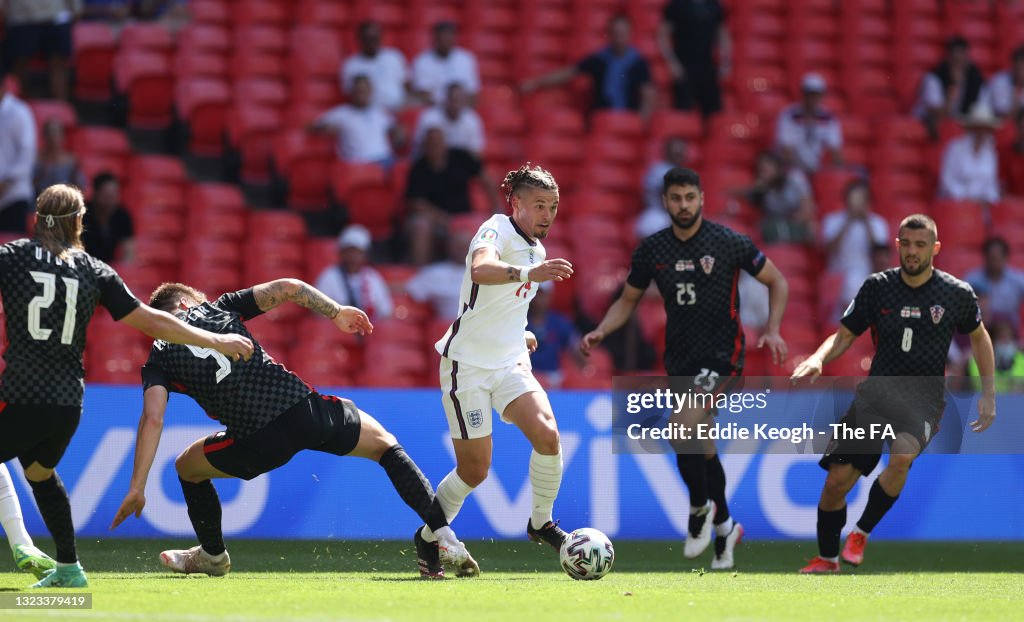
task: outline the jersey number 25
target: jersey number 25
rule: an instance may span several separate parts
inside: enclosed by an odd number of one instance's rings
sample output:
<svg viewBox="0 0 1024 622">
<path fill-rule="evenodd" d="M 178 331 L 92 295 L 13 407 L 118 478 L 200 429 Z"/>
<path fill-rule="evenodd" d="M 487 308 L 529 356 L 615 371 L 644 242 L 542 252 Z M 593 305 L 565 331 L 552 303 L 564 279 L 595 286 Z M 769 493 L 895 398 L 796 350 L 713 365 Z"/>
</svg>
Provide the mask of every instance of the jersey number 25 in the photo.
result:
<svg viewBox="0 0 1024 622">
<path fill-rule="evenodd" d="M 677 283 L 677 302 L 679 306 L 693 305 L 696 301 L 695 283 Z"/>
</svg>

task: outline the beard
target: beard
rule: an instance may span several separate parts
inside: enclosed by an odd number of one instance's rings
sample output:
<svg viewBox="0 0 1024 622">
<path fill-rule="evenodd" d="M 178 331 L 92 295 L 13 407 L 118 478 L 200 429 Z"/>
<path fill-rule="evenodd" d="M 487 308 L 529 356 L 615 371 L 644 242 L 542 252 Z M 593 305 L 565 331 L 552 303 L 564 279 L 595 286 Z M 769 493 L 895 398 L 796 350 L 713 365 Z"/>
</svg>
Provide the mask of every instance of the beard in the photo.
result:
<svg viewBox="0 0 1024 622">
<path fill-rule="evenodd" d="M 686 219 L 681 218 L 675 214 L 670 212 L 669 214 L 670 218 L 674 225 L 682 229 L 688 229 L 692 227 L 702 215 L 703 206 L 701 205 L 697 210 L 690 218 Z"/>
<path fill-rule="evenodd" d="M 929 260 L 920 259 L 916 268 L 909 267 L 906 260 L 901 257 L 900 264 L 901 270 L 909 276 L 916 276 L 921 274 L 931 267 L 931 261 Z"/>
</svg>

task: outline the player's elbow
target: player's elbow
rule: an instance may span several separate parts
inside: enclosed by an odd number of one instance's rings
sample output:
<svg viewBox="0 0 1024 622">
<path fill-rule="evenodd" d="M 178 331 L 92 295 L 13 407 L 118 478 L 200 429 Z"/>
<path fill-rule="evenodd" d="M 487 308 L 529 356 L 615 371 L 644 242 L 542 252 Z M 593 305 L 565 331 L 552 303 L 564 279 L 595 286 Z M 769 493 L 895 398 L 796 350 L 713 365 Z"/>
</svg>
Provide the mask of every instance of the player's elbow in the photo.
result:
<svg viewBox="0 0 1024 622">
<path fill-rule="evenodd" d="M 470 273 L 471 281 L 475 284 L 487 284 L 484 282 L 486 270 L 483 265 L 477 265 L 475 264 L 471 266 Z"/>
<path fill-rule="evenodd" d="M 307 285 L 303 281 L 293 278 L 286 278 L 282 279 L 279 279 L 276 283 L 285 297 L 290 300 L 294 299 L 303 289 Z"/>
<path fill-rule="evenodd" d="M 162 409 L 150 408 L 144 408 L 142 416 L 143 425 L 148 428 L 154 429 L 158 431 L 162 430 L 164 419 L 164 414 Z"/>
</svg>

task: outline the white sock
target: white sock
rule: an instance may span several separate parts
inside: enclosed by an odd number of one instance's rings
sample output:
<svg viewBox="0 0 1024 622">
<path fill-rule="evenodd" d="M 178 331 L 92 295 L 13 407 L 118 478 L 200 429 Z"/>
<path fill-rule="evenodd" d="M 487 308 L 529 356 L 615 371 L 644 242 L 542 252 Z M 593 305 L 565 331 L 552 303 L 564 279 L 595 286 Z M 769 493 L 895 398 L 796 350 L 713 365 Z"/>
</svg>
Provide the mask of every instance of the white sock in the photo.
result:
<svg viewBox="0 0 1024 622">
<path fill-rule="evenodd" d="M 25 528 L 20 504 L 15 492 L 12 479 L 5 464 L 0 463 L 0 521 L 9 541 L 12 550 L 19 545 L 33 546 L 33 541 Z"/>
<path fill-rule="evenodd" d="M 209 559 L 215 563 L 219 563 L 224 559 L 227 554 L 226 550 L 221 553 L 217 555 L 213 555 L 209 554 L 206 550 L 200 547 L 201 553 Z"/>
<path fill-rule="evenodd" d="M 865 538 L 869 536 L 870 535 L 869 533 L 862 530 L 862 529 L 855 525 L 851 533 L 857 533 L 861 534 L 865 536 Z"/>
<path fill-rule="evenodd" d="M 822 560 L 828 561 L 834 563 L 838 563 L 838 556 L 832 557 L 828 557 L 820 556 Z"/>
<path fill-rule="evenodd" d="M 465 500 L 474 488 L 465 483 L 457 474 L 457 470 L 453 469 L 441 482 L 437 487 L 436 496 L 449 523 L 453 521 L 461 509 Z M 454 533 L 449 527 L 439 529 L 436 534 L 425 524 L 421 529 L 421 536 L 427 542 L 434 542 L 440 539 L 447 544 L 458 541 Z"/>
<path fill-rule="evenodd" d="M 56 562 L 56 566 L 59 568 L 64 567 L 77 567 L 81 569 L 81 566 L 79 561 L 77 561 L 73 563 L 68 563 Z"/>
<path fill-rule="evenodd" d="M 544 455 L 532 450 L 529 467 L 529 477 L 531 484 L 533 501 L 531 517 L 531 524 L 537 530 L 552 519 L 553 506 L 560 487 L 563 471 L 563 465 L 561 452 L 554 455 Z"/>
<path fill-rule="evenodd" d="M 728 536 L 732 530 L 734 526 L 734 521 L 732 517 L 730 517 L 723 522 L 715 525 L 716 535 L 722 537 Z"/>
</svg>

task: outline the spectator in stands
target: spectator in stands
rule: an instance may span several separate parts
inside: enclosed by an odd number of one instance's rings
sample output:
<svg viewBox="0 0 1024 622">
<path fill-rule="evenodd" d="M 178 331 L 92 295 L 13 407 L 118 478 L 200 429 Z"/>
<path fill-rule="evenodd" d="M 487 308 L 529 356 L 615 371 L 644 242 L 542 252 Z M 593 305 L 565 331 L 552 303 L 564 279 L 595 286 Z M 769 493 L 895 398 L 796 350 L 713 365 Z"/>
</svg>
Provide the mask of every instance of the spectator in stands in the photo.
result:
<svg viewBox="0 0 1024 622">
<path fill-rule="evenodd" d="M 696 103 L 705 118 L 721 110 L 722 104 L 718 76 L 727 77 L 731 69 L 731 40 L 726 26 L 724 9 L 718 0 L 670 0 L 665 7 L 658 34 L 658 45 L 672 75 L 674 107 L 690 111 Z"/>
<path fill-rule="evenodd" d="M 1012 142 L 1006 145 L 999 155 L 1000 175 L 1007 194 L 1019 196 L 1024 195 L 1024 108 L 1017 111 L 1013 118 L 1015 125 L 1016 134 Z"/>
<path fill-rule="evenodd" d="M 5 41 L 7 62 L 11 64 L 23 87 L 28 84 L 27 77 L 29 61 L 39 54 L 47 58 L 49 63 L 50 98 L 65 101 L 69 100 L 70 80 L 69 63 L 72 53 L 72 22 L 82 11 L 82 0 L 6 0 L 6 32 Z"/>
<path fill-rule="evenodd" d="M 632 110 L 637 112 L 645 119 L 649 119 L 656 105 L 656 93 L 648 63 L 636 48 L 631 45 L 631 25 L 629 19 L 621 14 L 610 19 L 608 27 L 608 46 L 584 58 L 577 63 L 522 82 L 520 88 L 525 94 L 538 89 L 566 84 L 580 74 L 586 74 L 591 80 L 593 91 L 591 105 L 592 109 Z"/>
<path fill-rule="evenodd" d="M 985 323 L 998 316 L 1006 317 L 1012 324 L 1015 330 L 1019 330 L 1020 313 L 1021 305 L 1024 300 L 1024 272 L 1009 265 L 1010 249 L 1005 239 L 998 237 L 992 237 L 986 240 L 982 248 L 984 260 L 983 266 L 968 273 L 965 279 L 975 290 L 979 297 L 984 297 L 987 303 L 983 308 Z"/>
<path fill-rule="evenodd" d="M 933 139 L 937 140 L 939 124 L 945 118 L 958 118 L 967 114 L 978 100 L 984 81 L 980 69 L 971 60 L 968 54 L 968 41 L 960 36 L 954 36 L 946 42 L 946 58 L 927 73 L 922 80 L 919 99 L 914 112 L 925 124 Z"/>
<path fill-rule="evenodd" d="M 468 226 L 452 223 L 447 240 L 447 255 L 445 259 L 422 267 L 405 285 L 405 291 L 417 302 L 431 304 L 436 319 L 450 322 L 455 320 L 459 313 L 459 302 L 462 277 L 465 270 L 466 253 L 480 223 L 470 215 L 468 219 Z"/>
<path fill-rule="evenodd" d="M 338 239 L 338 263 L 327 268 L 318 276 L 315 287 L 340 304 L 357 307 L 364 311 L 372 321 L 385 320 L 391 318 L 393 311 L 393 302 L 387 285 L 380 273 L 368 264 L 368 255 L 372 240 L 370 232 L 363 226 L 353 223 L 344 229 Z"/>
<path fill-rule="evenodd" d="M 426 131 L 422 154 L 411 167 L 406 188 L 406 198 L 408 202 L 407 234 L 410 239 L 410 260 L 416 265 L 426 264 L 432 259 L 436 240 L 447 234 L 450 216 L 469 212 L 471 208 L 469 185 L 474 179 L 481 183 L 495 214 L 502 209 L 494 184 L 487 174 L 480 159 L 462 149 L 448 149 L 444 133 L 440 128 L 431 128 Z"/>
<path fill-rule="evenodd" d="M 530 356 L 534 374 L 545 386 L 556 388 L 560 386 L 564 378 L 562 367 L 563 354 L 568 353 L 576 365 L 582 366 L 585 362 L 578 350 L 579 334 L 572 322 L 560 312 L 551 309 L 553 286 L 551 282 L 537 284 L 537 293 L 530 304 L 526 330 L 531 331 L 537 339 L 537 348 Z"/>
<path fill-rule="evenodd" d="M 351 94 L 356 76 L 367 76 L 371 82 L 372 88 L 371 104 L 393 112 L 402 108 L 405 104 L 410 87 L 408 66 L 404 55 L 397 49 L 381 46 L 381 27 L 376 21 L 363 21 L 358 27 L 359 51 L 347 58 L 343 64 L 341 72 L 341 84 L 343 93 Z"/>
<path fill-rule="evenodd" d="M 966 130 L 964 134 L 949 141 L 944 150 L 939 178 L 939 195 L 944 198 L 977 201 L 987 204 L 997 203 L 1000 197 L 998 156 L 993 131 L 999 126 L 999 122 L 985 102 L 978 102 L 961 122 Z"/>
<path fill-rule="evenodd" d="M 476 57 L 469 51 L 455 45 L 456 27 L 452 22 L 440 22 L 433 27 L 433 47 L 423 52 L 414 60 L 412 70 L 412 88 L 417 98 L 427 105 L 437 105 L 444 101 L 447 87 L 453 83 L 459 83 L 464 87 L 469 97 L 471 105 L 475 105 L 476 96 L 480 88 L 480 80 Z"/>
<path fill-rule="evenodd" d="M 462 149 L 478 157 L 482 155 L 485 139 L 483 124 L 479 115 L 469 105 L 469 99 L 464 87 L 459 83 L 452 83 L 448 88 L 444 104 L 424 111 L 419 118 L 414 141 L 417 150 L 421 150 L 427 129 L 438 128 L 442 130 L 447 144 L 450 148 Z"/>
<path fill-rule="evenodd" d="M 371 103 L 372 87 L 369 78 L 363 74 L 354 78 L 350 102 L 334 107 L 326 112 L 309 126 L 310 131 L 337 135 L 338 139 L 338 157 L 346 162 L 355 163 L 376 163 L 389 168 L 394 162 L 394 148 L 399 148 L 404 141 L 402 128 L 386 110 Z"/>
<path fill-rule="evenodd" d="M 1019 46 L 1012 52 L 1010 67 L 993 75 L 984 86 L 979 99 L 985 101 L 993 111 L 996 116 L 1013 118 L 1024 106 L 1024 46 Z"/>
<path fill-rule="evenodd" d="M 827 259 L 827 269 L 830 273 L 844 275 L 843 284 L 838 303 L 845 307 L 855 296 L 861 285 L 871 273 L 881 271 L 872 263 L 876 253 L 871 249 L 881 247 L 885 254 L 877 253 L 884 259 L 882 271 L 890 267 L 891 252 L 887 243 L 889 236 L 886 220 L 871 210 L 871 194 L 867 182 L 859 178 L 848 183 L 843 191 L 844 209 L 824 216 L 821 231 L 821 238 Z"/>
<path fill-rule="evenodd" d="M 26 233 L 26 219 L 35 197 L 32 176 L 33 168 L 36 158 L 36 128 L 33 114 L 28 105 L 12 93 L 6 91 L 4 86 L 6 75 L 0 61 L 0 231 Z"/>
<path fill-rule="evenodd" d="M 63 124 L 59 119 L 51 118 L 44 123 L 43 130 L 43 150 L 38 154 L 34 174 L 34 186 L 37 194 L 41 193 L 45 188 L 58 183 L 71 185 L 81 188 L 85 186 L 85 180 L 74 154 L 67 150 L 65 144 L 65 133 Z"/>
<path fill-rule="evenodd" d="M 651 164 L 644 177 L 644 194 L 645 208 L 635 222 L 634 229 L 638 238 L 643 239 L 662 229 L 670 226 L 670 220 L 662 202 L 663 180 L 665 173 L 673 168 L 688 166 L 690 152 L 688 143 L 680 137 L 674 136 L 665 140 L 663 155 L 661 160 Z"/>
<path fill-rule="evenodd" d="M 780 150 L 788 164 L 799 167 L 809 174 L 813 174 L 821 167 L 823 153 L 828 150 L 833 165 L 843 165 L 841 150 L 843 143 L 841 124 L 837 117 L 822 106 L 822 99 L 828 87 L 823 77 L 816 73 L 809 73 L 803 76 L 801 84 L 802 100 L 792 104 L 783 109 L 778 118 L 776 128 L 776 147 Z"/>
<path fill-rule="evenodd" d="M 83 219 L 84 232 L 81 237 L 86 251 L 95 257 L 109 263 L 114 261 L 131 262 L 134 258 L 134 229 L 132 216 L 122 204 L 120 184 L 116 176 L 109 172 L 102 172 L 94 177 L 92 184 L 92 196 Z"/>
<path fill-rule="evenodd" d="M 986 326 L 991 336 L 995 358 L 995 387 L 997 392 L 1020 392 L 1024 387 L 1024 352 L 1022 352 L 1015 328 L 1008 318 L 996 317 L 990 322 L 986 322 Z M 971 358 L 968 362 L 967 371 L 972 380 L 972 386 L 975 391 L 980 390 L 980 372 L 975 359 Z"/>
<path fill-rule="evenodd" d="M 798 168 L 786 169 L 783 159 L 774 152 L 764 151 L 757 158 L 754 186 L 736 192 L 763 213 L 760 225 L 764 241 L 768 243 L 809 242 L 814 239 L 814 205 L 810 185 L 804 173 Z"/>
</svg>

